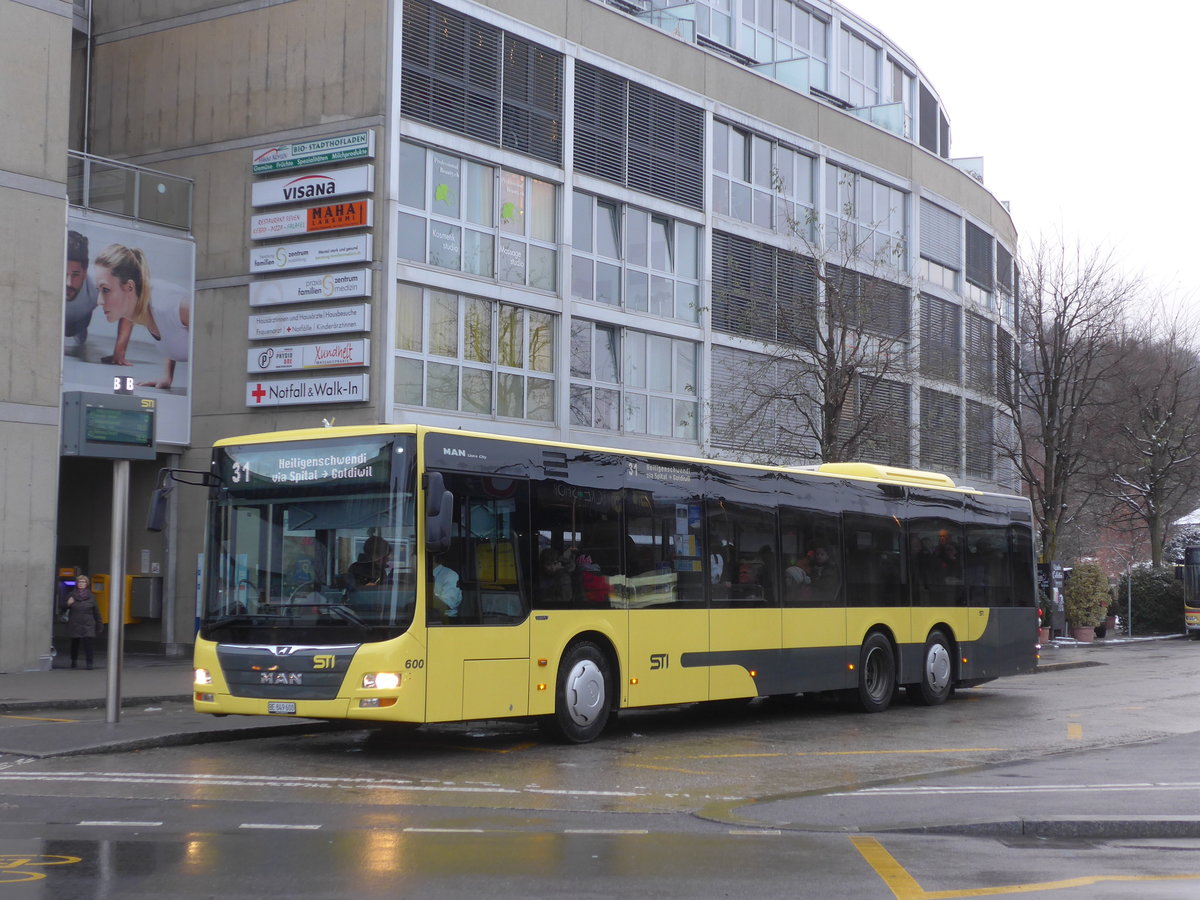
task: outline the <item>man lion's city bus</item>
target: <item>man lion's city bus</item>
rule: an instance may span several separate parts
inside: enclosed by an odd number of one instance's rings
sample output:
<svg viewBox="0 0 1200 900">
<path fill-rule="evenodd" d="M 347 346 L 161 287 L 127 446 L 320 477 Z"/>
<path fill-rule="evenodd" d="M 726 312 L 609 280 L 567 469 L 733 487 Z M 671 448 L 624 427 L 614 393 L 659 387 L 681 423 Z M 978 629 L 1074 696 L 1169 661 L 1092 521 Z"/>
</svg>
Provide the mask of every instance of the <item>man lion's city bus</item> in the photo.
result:
<svg viewBox="0 0 1200 900">
<path fill-rule="evenodd" d="M 772 468 L 411 426 L 371 426 L 303 430 L 223 439 L 214 448 L 201 621 L 195 652 L 194 708 L 199 712 L 421 723 L 535 716 L 557 738 L 576 743 L 595 739 L 618 709 L 839 691 L 870 713 L 885 710 L 901 685 L 915 704 L 940 705 L 954 690 L 1034 669 L 1036 621 L 1031 504 L 1022 498 L 959 487 L 943 475 L 863 464 Z"/>
</svg>

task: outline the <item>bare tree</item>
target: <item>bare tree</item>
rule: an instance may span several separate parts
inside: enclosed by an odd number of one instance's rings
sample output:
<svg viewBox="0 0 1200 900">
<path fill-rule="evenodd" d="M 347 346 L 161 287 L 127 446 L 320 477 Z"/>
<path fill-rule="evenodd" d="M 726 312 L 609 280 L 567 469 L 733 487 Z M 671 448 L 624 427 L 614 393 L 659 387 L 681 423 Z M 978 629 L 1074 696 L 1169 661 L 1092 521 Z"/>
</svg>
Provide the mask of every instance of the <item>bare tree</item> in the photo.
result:
<svg viewBox="0 0 1200 900">
<path fill-rule="evenodd" d="M 1017 445 L 1008 451 L 1030 493 L 1042 539 L 1041 561 L 1056 559 L 1059 534 L 1088 500 L 1088 476 L 1097 445 L 1105 436 L 1096 430 L 1098 405 L 1104 397 L 1100 389 L 1120 359 L 1115 343 L 1126 309 L 1141 289 L 1139 280 L 1121 274 L 1110 251 L 1087 251 L 1057 239 L 1044 239 L 1029 250 L 1021 262 L 1021 305 L 1018 323 L 1020 353 L 1015 390 L 1006 398 L 1017 430 Z"/>
<path fill-rule="evenodd" d="M 722 257 L 714 267 L 713 329 L 740 338 L 739 346 L 719 348 L 714 354 L 715 381 L 714 403 L 729 405 L 714 417 L 714 441 L 752 456 L 788 457 L 807 462 L 866 460 L 908 466 L 910 438 L 908 386 L 912 373 L 909 277 L 898 268 L 905 255 L 902 234 L 858 223 L 852 206 L 835 223 L 819 227 L 814 214 L 789 224 L 797 251 L 764 245 L 719 232 L 714 236 L 714 252 Z"/>
<path fill-rule="evenodd" d="M 1099 472 L 1098 491 L 1113 502 L 1115 521 L 1143 531 L 1148 535 L 1152 564 L 1160 567 L 1171 523 L 1195 507 L 1200 491 L 1200 369 L 1193 330 L 1181 317 L 1148 321 L 1118 341 L 1117 363 L 1107 380 L 1101 418 L 1106 439 L 1101 446 L 1107 451 Z"/>
</svg>

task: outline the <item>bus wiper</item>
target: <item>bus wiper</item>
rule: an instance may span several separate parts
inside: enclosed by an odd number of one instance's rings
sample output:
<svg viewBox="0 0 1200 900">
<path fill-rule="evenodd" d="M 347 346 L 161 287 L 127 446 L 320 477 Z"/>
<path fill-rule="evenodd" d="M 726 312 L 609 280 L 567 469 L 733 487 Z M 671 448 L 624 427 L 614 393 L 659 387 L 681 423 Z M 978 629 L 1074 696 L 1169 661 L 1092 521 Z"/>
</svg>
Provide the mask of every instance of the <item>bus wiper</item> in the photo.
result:
<svg viewBox="0 0 1200 900">
<path fill-rule="evenodd" d="M 286 617 L 278 614 L 256 613 L 237 613 L 203 623 L 206 628 L 218 628 L 236 624 L 255 624 L 264 619 L 281 619 Z"/>
</svg>

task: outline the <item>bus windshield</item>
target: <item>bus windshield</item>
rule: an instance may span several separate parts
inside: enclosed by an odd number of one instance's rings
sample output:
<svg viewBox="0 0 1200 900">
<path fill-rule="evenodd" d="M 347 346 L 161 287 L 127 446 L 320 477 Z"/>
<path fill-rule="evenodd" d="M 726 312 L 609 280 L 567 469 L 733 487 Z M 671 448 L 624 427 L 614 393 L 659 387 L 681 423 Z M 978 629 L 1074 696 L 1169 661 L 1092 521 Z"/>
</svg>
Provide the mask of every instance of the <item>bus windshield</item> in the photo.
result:
<svg viewBox="0 0 1200 900">
<path fill-rule="evenodd" d="M 415 585 L 415 455 L 412 437 L 388 435 L 218 447 L 212 464 L 219 481 L 212 493 L 205 594 L 201 618 L 201 636 L 227 643 L 355 643 L 384 640 L 404 632 L 412 622 Z"/>
</svg>

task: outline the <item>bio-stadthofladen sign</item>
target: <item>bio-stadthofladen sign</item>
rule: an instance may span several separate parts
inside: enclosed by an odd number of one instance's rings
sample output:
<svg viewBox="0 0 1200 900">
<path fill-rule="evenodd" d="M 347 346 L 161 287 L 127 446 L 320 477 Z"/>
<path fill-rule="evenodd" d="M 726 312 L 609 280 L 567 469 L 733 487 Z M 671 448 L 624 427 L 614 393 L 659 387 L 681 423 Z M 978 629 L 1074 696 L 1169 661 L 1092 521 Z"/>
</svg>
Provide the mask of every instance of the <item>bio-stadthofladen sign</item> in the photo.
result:
<svg viewBox="0 0 1200 900">
<path fill-rule="evenodd" d="M 363 268 L 299 276 L 275 278 L 251 282 L 249 286 L 249 301 L 251 308 L 330 299 L 346 299 L 369 296 L 371 291 L 371 270 Z"/>
<path fill-rule="evenodd" d="M 323 369 L 361 367 L 369 364 L 369 339 L 361 338 L 302 345 L 276 345 L 248 350 L 247 371 L 251 373 L 312 369 Z"/>
<path fill-rule="evenodd" d="M 368 400 L 369 377 L 365 374 L 326 376 L 316 378 L 302 378 L 274 381 L 251 381 L 246 384 L 246 403 L 247 407 L 349 402 L 360 402 Z"/>
<path fill-rule="evenodd" d="M 252 216 L 250 225 L 251 239 L 260 240 L 302 234 L 319 233 L 368 226 L 372 221 L 372 200 L 366 199 L 339 202 L 287 211 L 265 213 Z"/>
<path fill-rule="evenodd" d="M 249 316 L 248 337 L 252 340 L 264 340 L 282 337 L 289 338 L 368 331 L 370 327 L 370 305 L 365 303 L 344 306 L 319 308 L 287 313 L 272 313 Z"/>
<path fill-rule="evenodd" d="M 367 233 L 342 237 L 254 247 L 250 252 L 250 272 L 256 274 L 293 269 L 299 269 L 353 262 L 369 262 L 372 257 L 372 236 Z"/>
<path fill-rule="evenodd" d="M 252 206 L 257 207 L 317 201 L 372 192 L 374 188 L 374 165 L 367 164 L 362 166 L 269 179 L 252 184 Z"/>
<path fill-rule="evenodd" d="M 375 157 L 374 131 L 364 131 L 254 150 L 252 154 L 252 173 L 259 174 Z"/>
</svg>

